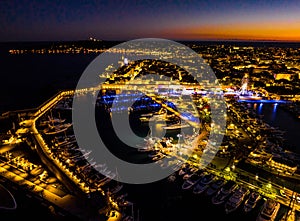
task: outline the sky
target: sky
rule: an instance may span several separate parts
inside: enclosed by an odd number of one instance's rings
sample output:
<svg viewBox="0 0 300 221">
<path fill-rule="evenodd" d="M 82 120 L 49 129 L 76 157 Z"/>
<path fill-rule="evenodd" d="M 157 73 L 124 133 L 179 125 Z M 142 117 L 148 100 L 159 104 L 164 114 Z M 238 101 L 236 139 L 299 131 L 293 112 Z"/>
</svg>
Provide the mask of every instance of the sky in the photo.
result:
<svg viewBox="0 0 300 221">
<path fill-rule="evenodd" d="M 300 0 L 263 0 L 209 0 L 155 0 L 151 1 L 147 0 L 109 0 L 105 1 L 99 0 L 80 1 L 74 0 L 0 0 L 0 41 L 30 41 L 83 40 L 91 37 L 103 40 L 129 40 L 148 37 L 163 38 L 175 40 L 264 40 L 287 41 L 300 41 Z"/>
</svg>

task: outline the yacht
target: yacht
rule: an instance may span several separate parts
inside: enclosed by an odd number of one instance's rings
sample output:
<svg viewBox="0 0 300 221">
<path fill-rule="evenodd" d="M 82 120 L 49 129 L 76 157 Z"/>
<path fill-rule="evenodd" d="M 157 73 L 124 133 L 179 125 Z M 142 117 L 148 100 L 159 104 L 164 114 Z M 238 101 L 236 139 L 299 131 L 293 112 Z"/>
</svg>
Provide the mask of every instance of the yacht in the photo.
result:
<svg viewBox="0 0 300 221">
<path fill-rule="evenodd" d="M 221 188 L 217 193 L 217 194 L 212 197 L 212 203 L 216 205 L 218 205 L 224 203 L 231 194 L 239 187 L 237 183 L 236 183 L 232 180 L 228 180 L 225 185 L 221 187 Z"/>
<path fill-rule="evenodd" d="M 280 208 L 280 203 L 274 200 L 275 199 L 268 198 L 264 203 L 257 217 L 256 221 L 274 221 Z"/>
<path fill-rule="evenodd" d="M 136 147 L 138 152 L 150 152 L 154 150 L 155 150 L 155 144 L 156 144 L 162 139 L 157 137 L 156 137 L 152 135 L 152 127 L 150 127 L 150 129 L 148 133 L 147 138 L 146 136 L 141 144 L 137 144 Z"/>
<path fill-rule="evenodd" d="M 245 211 L 243 212 L 249 212 L 253 209 L 254 209 L 257 204 L 257 202 L 261 199 L 261 195 L 257 192 L 254 191 L 250 193 L 244 204 L 243 210 Z"/>
<path fill-rule="evenodd" d="M 166 130 L 176 130 L 184 128 L 188 128 L 191 126 L 187 123 L 178 123 L 169 125 L 161 127 Z"/>
<path fill-rule="evenodd" d="M 190 178 L 195 172 L 200 173 L 196 167 L 192 167 L 190 168 L 185 172 L 183 176 L 183 180 L 186 180 Z"/>
<path fill-rule="evenodd" d="M 149 145 L 143 145 L 145 146 L 141 145 L 138 145 L 137 143 L 136 147 L 138 152 L 150 152 L 154 150 L 153 146 Z"/>
<path fill-rule="evenodd" d="M 157 161 L 163 159 L 165 156 L 163 153 L 159 152 L 155 154 L 152 158 L 153 161 Z"/>
<path fill-rule="evenodd" d="M 264 98 L 261 95 L 256 93 L 257 92 L 248 91 L 247 92 L 239 95 L 238 98 L 240 100 L 261 100 Z"/>
<path fill-rule="evenodd" d="M 206 195 L 211 196 L 217 192 L 227 181 L 223 178 L 221 177 L 217 179 L 211 183 L 206 191 Z"/>
<path fill-rule="evenodd" d="M 140 117 L 143 118 L 149 117 L 149 118 L 153 116 L 153 113 L 144 113 L 146 114 L 141 114 Z"/>
<path fill-rule="evenodd" d="M 240 186 L 239 188 L 235 190 L 232 196 L 226 201 L 225 206 L 225 211 L 227 214 L 234 211 L 241 205 L 245 198 L 250 192 L 251 191 L 243 186 Z"/>
<path fill-rule="evenodd" d="M 141 114 L 139 119 L 140 119 L 141 124 L 142 123 L 149 123 L 151 121 L 161 121 L 165 122 L 170 120 L 171 118 L 171 116 L 169 116 L 166 110 L 162 108 L 162 109 L 159 110 L 159 111 L 152 113 L 153 112 L 149 113 Z"/>
<path fill-rule="evenodd" d="M 202 178 L 200 173 L 194 172 L 196 173 L 194 173 L 187 179 L 186 179 L 182 185 L 182 189 L 186 190 L 189 189 L 190 189 L 202 179 L 200 178 Z"/>
<path fill-rule="evenodd" d="M 178 171 L 178 175 L 181 176 L 183 176 L 190 168 L 189 164 L 188 163 L 184 163 Z"/>
<path fill-rule="evenodd" d="M 159 150 L 154 150 L 150 151 L 147 155 L 148 157 L 152 159 L 157 156 L 157 155 L 162 154 Z"/>
<path fill-rule="evenodd" d="M 194 194 L 200 194 L 209 188 L 210 183 L 212 183 L 215 178 L 215 175 L 211 173 L 207 173 L 209 174 L 205 174 L 201 179 L 200 182 L 199 182 L 194 186 L 193 191 Z"/>
</svg>

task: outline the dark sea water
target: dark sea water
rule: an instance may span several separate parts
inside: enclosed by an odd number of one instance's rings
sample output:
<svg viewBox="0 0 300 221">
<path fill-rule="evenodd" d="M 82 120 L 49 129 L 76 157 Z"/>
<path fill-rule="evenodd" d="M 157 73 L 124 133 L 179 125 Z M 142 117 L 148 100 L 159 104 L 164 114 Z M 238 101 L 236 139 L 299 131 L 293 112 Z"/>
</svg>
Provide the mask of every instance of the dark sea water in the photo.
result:
<svg viewBox="0 0 300 221">
<path fill-rule="evenodd" d="M 97 56 L 95 55 L 0 55 L 1 66 L 0 71 L 0 113 L 11 110 L 33 108 L 38 106 L 55 94 L 58 90 L 74 88 L 80 76 L 89 63 Z M 239 210 L 229 215 L 225 215 L 223 206 L 218 206 L 212 205 L 210 198 L 203 196 L 195 196 L 189 191 L 183 192 L 181 188 L 182 180 L 178 179 L 171 183 L 167 180 L 163 180 L 155 183 L 140 185 L 127 185 L 126 190 L 129 194 L 128 198 L 134 202 L 134 213 L 136 218 L 139 217 L 139 221 L 176 220 L 180 221 L 193 220 L 227 220 L 238 221 L 242 220 L 249 221 L 254 221 L 262 204 L 261 202 L 254 211 L 247 215 Z M 286 131 L 286 137 L 290 145 L 295 148 L 292 150 L 299 152 L 297 134 L 299 137 L 300 126 L 300 122 L 295 120 L 286 112 L 277 108 L 274 109 L 271 104 L 265 105 L 262 107 L 253 107 L 259 114 L 263 115 L 265 120 L 270 124 L 280 128 Z M 43 212 L 43 220 L 59 220 L 48 212 L 49 211 L 36 203 L 26 204 L 26 200 L 18 193 L 17 198 L 21 205 L 20 209 L 10 214 L 5 212 L 6 217 L 16 218 L 17 217 L 30 217 L 35 220 L 34 214 L 39 210 Z M 282 216 L 285 209 L 283 208 L 280 212 L 278 217 Z"/>
<path fill-rule="evenodd" d="M 248 103 L 247 105 L 255 110 L 257 114 L 262 116 L 262 119 L 270 125 L 280 130 L 284 131 L 284 142 L 283 147 L 297 153 L 300 153 L 300 145 L 298 137 L 299 137 L 300 133 L 300 120 L 294 117 L 292 114 L 281 108 L 280 104 L 262 103 L 256 102 L 258 103 Z"/>
<path fill-rule="evenodd" d="M 78 81 L 85 68 L 97 55 L 87 55 L 83 56 L 77 55 L 66 55 L 62 54 L 50 55 L 32 55 L 28 54 L 18 55 L 1 55 L 0 57 L 1 63 L 0 74 L 1 78 L 0 85 L 0 113 L 11 110 L 36 107 L 52 96 L 58 91 L 62 89 L 70 89 L 75 88 Z"/>
</svg>

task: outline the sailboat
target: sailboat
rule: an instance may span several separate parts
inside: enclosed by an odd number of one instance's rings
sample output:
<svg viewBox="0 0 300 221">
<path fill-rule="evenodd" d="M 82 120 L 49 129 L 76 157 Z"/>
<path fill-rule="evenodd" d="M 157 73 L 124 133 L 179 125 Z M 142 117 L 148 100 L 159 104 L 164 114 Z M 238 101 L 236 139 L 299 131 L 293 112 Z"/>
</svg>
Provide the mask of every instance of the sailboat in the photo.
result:
<svg viewBox="0 0 300 221">
<path fill-rule="evenodd" d="M 44 134 L 49 135 L 54 135 L 59 133 L 64 132 L 70 127 L 73 125 L 70 123 L 66 123 L 68 124 L 61 124 L 53 126 L 49 126 L 49 127 L 43 130 Z"/>
<path fill-rule="evenodd" d="M 40 126 L 48 126 L 49 124 L 52 125 L 59 123 L 64 123 L 66 119 L 55 118 L 52 116 L 52 112 L 51 114 L 50 112 L 51 116 L 48 115 L 48 120 L 41 121 L 39 125 Z"/>
<path fill-rule="evenodd" d="M 48 135 L 52 135 L 57 134 L 63 132 L 65 132 L 68 128 L 72 126 L 72 123 L 64 123 L 65 119 L 62 120 L 59 116 L 59 118 L 53 118 L 52 113 L 50 118 L 48 115 L 49 121 L 43 122 L 43 123 L 48 125 L 48 127 L 43 130 L 44 134 Z"/>
<path fill-rule="evenodd" d="M 115 176 L 114 180 L 113 180 L 109 183 L 107 188 L 107 192 L 110 196 L 115 195 L 123 188 L 123 183 L 122 183 L 119 181 L 120 179 L 117 169 L 116 168 Z"/>
</svg>

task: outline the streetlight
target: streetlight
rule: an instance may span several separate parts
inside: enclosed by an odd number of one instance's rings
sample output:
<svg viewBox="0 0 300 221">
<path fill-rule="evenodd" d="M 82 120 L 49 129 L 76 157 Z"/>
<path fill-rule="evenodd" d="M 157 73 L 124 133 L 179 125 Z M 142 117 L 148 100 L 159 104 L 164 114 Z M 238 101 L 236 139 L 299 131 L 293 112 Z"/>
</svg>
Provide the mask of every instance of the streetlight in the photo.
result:
<svg viewBox="0 0 300 221">
<path fill-rule="evenodd" d="M 235 164 L 231 164 L 233 165 L 231 167 L 233 171 L 235 168 Z"/>
</svg>

